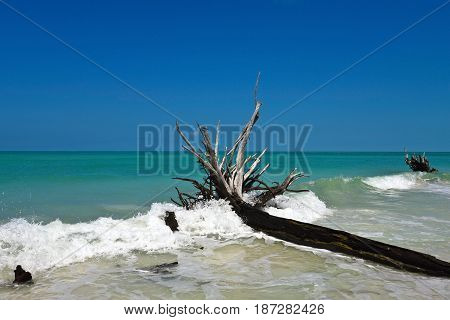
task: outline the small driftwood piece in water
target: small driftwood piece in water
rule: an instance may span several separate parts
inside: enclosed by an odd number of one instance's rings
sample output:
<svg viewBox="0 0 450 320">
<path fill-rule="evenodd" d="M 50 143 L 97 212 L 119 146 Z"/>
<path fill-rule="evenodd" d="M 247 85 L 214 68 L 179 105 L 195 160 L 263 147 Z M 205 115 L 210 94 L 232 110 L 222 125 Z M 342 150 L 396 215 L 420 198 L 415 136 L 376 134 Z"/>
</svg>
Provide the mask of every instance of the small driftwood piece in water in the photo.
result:
<svg viewBox="0 0 450 320">
<path fill-rule="evenodd" d="M 165 274 L 170 273 L 172 269 L 178 266 L 178 262 L 176 260 L 175 262 L 169 263 L 165 263 L 148 268 L 150 269 L 148 270 L 154 273 L 158 273 Z"/>
<path fill-rule="evenodd" d="M 179 227 L 178 223 L 175 216 L 175 213 L 171 211 L 166 211 L 164 219 L 166 225 L 174 232 L 179 231 L 178 227 Z"/>
<path fill-rule="evenodd" d="M 156 274 L 167 274 L 171 273 L 171 270 L 178 266 L 178 262 L 176 260 L 175 262 L 167 263 L 165 263 L 143 268 L 139 270 L 141 271 L 150 272 Z"/>
<path fill-rule="evenodd" d="M 435 172 L 438 170 L 437 169 L 430 167 L 429 160 L 426 158 L 425 153 L 422 155 L 417 156 L 414 154 L 409 158 L 408 154 L 405 150 L 405 163 L 410 167 L 412 171 L 417 172 L 429 172 L 427 173 Z"/>
<path fill-rule="evenodd" d="M 246 156 L 245 151 L 251 130 L 259 117 L 259 111 L 262 105 L 256 95 L 259 79 L 259 74 L 255 87 L 255 109 L 250 119 L 230 149 L 226 151 L 221 158 L 218 152 L 219 146 L 219 132 L 220 128 L 219 124 L 213 146 L 207 127 L 199 127 L 203 149 L 194 147 L 177 125 L 177 130 L 186 145 L 182 146 L 195 157 L 207 175 L 201 181 L 185 178 L 174 178 L 191 183 L 198 192 L 192 195 L 184 193 L 177 189 L 179 200 L 174 202 L 188 209 L 193 208 L 197 203 L 214 199 L 223 199 L 227 200 L 244 223 L 256 230 L 278 239 L 300 245 L 328 250 L 371 261 L 400 270 L 442 277 L 450 277 L 450 264 L 426 254 L 364 238 L 356 235 L 341 231 L 273 216 L 262 210 L 273 198 L 286 192 L 307 192 L 308 190 L 295 190 L 289 187 L 304 175 L 294 169 L 288 175 L 281 183 L 274 183 L 270 185 L 263 181 L 261 177 L 270 165 L 268 164 L 261 168 L 261 161 L 266 149 L 258 154 Z M 252 204 L 245 202 L 242 195 L 250 190 L 259 192 Z"/>
<path fill-rule="evenodd" d="M 13 283 L 17 284 L 21 284 L 28 283 L 32 281 L 32 277 L 31 273 L 24 270 L 21 266 L 22 265 L 17 265 L 15 271 L 14 269 L 15 277 Z"/>
</svg>

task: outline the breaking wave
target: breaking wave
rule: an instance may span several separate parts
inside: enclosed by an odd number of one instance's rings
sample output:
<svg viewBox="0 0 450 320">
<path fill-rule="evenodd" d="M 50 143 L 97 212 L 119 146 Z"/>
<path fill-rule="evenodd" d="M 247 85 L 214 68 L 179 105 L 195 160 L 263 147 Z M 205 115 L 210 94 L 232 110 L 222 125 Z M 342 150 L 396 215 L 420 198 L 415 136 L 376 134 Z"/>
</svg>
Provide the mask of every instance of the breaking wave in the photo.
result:
<svg viewBox="0 0 450 320">
<path fill-rule="evenodd" d="M 405 190 L 416 189 L 421 191 L 438 193 L 443 194 L 449 194 L 450 190 L 450 176 L 446 173 L 431 174 L 421 173 L 414 173 L 406 173 L 368 177 L 345 177 L 325 178 L 310 182 L 311 187 L 319 196 L 325 193 L 335 192 L 346 193 L 363 192 L 368 188 L 378 190 Z"/>
<path fill-rule="evenodd" d="M 406 173 L 402 174 L 370 177 L 362 179 L 362 182 L 372 187 L 383 190 L 397 189 L 398 190 L 405 190 L 421 186 L 426 182 L 423 178 L 424 174 L 416 173 Z"/>
<path fill-rule="evenodd" d="M 162 252 L 188 246 L 194 244 L 196 237 L 212 236 L 220 239 L 232 239 L 246 237 L 263 237 L 244 224 L 225 200 L 215 200 L 199 206 L 194 210 L 188 211 L 169 203 L 153 203 L 148 212 L 126 219 L 98 218 L 97 220 L 85 223 L 67 224 L 57 220 L 47 224 L 31 223 L 23 219 L 14 219 L 0 226 L 0 270 L 5 268 L 12 269 L 18 264 L 23 265 L 32 272 L 46 270 L 56 265 L 61 266 L 94 258 L 132 255 L 135 251 L 152 252 Z M 332 212 L 313 192 L 308 193 L 292 194 L 277 197 L 272 204 L 278 208 L 267 208 L 269 214 L 306 222 L 312 222 Z M 163 218 L 166 210 L 174 211 L 178 220 L 180 232 L 174 233 L 164 224 Z"/>
</svg>

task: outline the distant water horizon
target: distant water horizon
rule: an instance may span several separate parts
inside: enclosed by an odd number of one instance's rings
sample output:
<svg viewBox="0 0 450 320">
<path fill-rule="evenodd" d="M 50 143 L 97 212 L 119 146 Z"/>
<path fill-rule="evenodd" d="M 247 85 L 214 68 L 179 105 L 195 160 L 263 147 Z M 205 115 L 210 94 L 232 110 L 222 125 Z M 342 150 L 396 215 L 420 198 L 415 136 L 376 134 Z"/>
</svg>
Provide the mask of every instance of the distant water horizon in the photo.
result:
<svg viewBox="0 0 450 320">
<path fill-rule="evenodd" d="M 43 148 L 41 149 L 0 149 L 0 153 L 41 153 L 50 152 L 71 153 L 109 153 L 107 152 L 114 153 L 116 152 L 121 153 L 123 152 L 128 153 L 133 152 L 135 153 L 140 152 L 135 149 L 86 149 L 49 149 Z M 404 154 L 403 147 L 398 150 L 331 150 L 312 150 L 294 151 L 278 150 L 268 151 L 273 152 L 282 152 L 293 153 L 297 152 L 312 153 L 399 153 Z M 406 149 L 409 153 L 413 152 L 420 153 L 449 153 L 450 150 L 438 150 L 416 149 Z M 183 150 L 165 150 L 163 151 L 156 151 L 159 152 L 167 153 L 176 152 L 187 152 Z M 250 150 L 247 152 L 261 152 L 262 148 L 257 150 Z M 224 152 L 221 149 L 220 152 Z"/>
<path fill-rule="evenodd" d="M 1 151 L 0 156 L 0 184 L 1 208 L 0 221 L 14 217 L 30 217 L 47 222 L 55 218 L 76 222 L 102 216 L 120 217 L 122 210 L 110 210 L 109 205 L 123 208 L 137 206 L 147 202 L 170 202 L 170 198 L 175 196 L 174 187 L 170 188 L 174 183 L 173 177 L 178 176 L 200 177 L 201 172 L 194 158 L 184 151 L 149 152 L 144 154 L 151 160 L 151 169 L 140 172 L 139 163 L 139 154 L 135 151 L 33 151 L 9 152 Z M 409 172 L 409 168 L 404 164 L 404 152 L 334 152 L 330 151 L 294 153 L 294 152 L 267 152 L 263 160 L 271 164 L 266 176 L 276 182 L 294 168 L 309 175 L 298 182 L 299 187 L 305 182 L 334 177 L 365 177 Z M 450 152 L 432 152 L 427 154 L 432 165 L 444 172 L 450 172 Z M 189 185 L 178 183 L 179 187 L 189 189 Z M 164 188 L 168 190 L 159 195 Z"/>
</svg>

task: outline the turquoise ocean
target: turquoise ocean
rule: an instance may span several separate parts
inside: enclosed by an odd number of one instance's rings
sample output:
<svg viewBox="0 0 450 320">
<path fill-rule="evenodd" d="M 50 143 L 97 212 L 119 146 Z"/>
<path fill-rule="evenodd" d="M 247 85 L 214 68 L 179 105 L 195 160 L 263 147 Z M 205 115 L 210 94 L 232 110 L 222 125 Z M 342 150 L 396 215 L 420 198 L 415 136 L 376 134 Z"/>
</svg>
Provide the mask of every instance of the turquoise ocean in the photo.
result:
<svg viewBox="0 0 450 320">
<path fill-rule="evenodd" d="M 197 166 L 184 165 L 192 160 L 186 153 L 170 152 L 150 154 L 147 159 L 152 167 L 151 172 L 141 172 L 137 152 L 0 152 L 0 299 L 274 299 L 450 299 L 450 280 L 440 279 L 401 272 L 361 260 L 320 250 L 290 245 L 253 231 L 243 224 L 225 201 L 213 201 L 188 212 L 171 203 L 170 198 L 176 196 L 175 185 L 189 192 L 190 187 L 171 178 L 178 176 L 199 177 Z M 326 152 L 312 152 L 301 154 L 279 152 L 267 154 L 265 160 L 274 165 L 266 178 L 268 183 L 281 180 L 295 165 L 310 175 L 298 181 L 295 187 L 309 189 L 309 193 L 293 193 L 278 197 L 267 211 L 271 214 L 352 232 L 362 236 L 428 253 L 450 262 L 450 153 L 426 153 L 430 161 L 440 172 L 428 174 L 410 172 L 403 159 L 403 153 Z M 34 285 L 12 286 L 13 269 L 18 263 L 33 273 Z M 180 233 L 173 234 L 163 223 L 162 217 L 167 209 L 175 212 L 180 224 Z M 159 273 L 153 266 L 178 260 L 178 265 Z"/>
</svg>

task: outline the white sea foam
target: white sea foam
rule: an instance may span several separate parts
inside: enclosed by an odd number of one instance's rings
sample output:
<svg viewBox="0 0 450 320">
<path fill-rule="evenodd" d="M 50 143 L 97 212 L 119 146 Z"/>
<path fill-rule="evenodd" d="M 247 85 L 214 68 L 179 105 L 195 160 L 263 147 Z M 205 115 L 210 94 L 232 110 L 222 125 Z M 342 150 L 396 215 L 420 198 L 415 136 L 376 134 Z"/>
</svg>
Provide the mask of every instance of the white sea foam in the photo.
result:
<svg viewBox="0 0 450 320">
<path fill-rule="evenodd" d="M 320 200 L 313 192 L 305 192 L 301 193 L 287 194 L 278 196 L 270 203 L 272 206 L 266 208 L 265 211 L 272 215 L 281 217 L 310 223 L 332 213 L 332 210 L 326 207 L 325 203 Z"/>
<path fill-rule="evenodd" d="M 425 182 L 421 178 L 422 174 L 408 173 L 393 175 L 384 176 L 380 176 L 370 177 L 362 179 L 362 182 L 372 187 L 383 190 L 388 190 L 392 189 L 401 190 L 406 190 L 414 188 L 419 186 Z"/>
<path fill-rule="evenodd" d="M 228 239 L 253 236 L 262 237 L 242 222 L 240 218 L 233 212 L 229 204 L 222 200 L 209 202 L 189 211 L 168 203 L 154 203 L 148 212 L 128 219 L 120 220 L 109 218 L 100 218 L 92 222 L 72 224 L 65 224 L 58 220 L 45 224 L 31 223 L 23 219 L 15 219 L 0 226 L 0 269 L 6 268 L 11 269 L 20 264 L 32 272 L 44 270 L 52 267 L 56 264 L 62 266 L 92 258 L 103 257 L 111 257 L 121 255 L 131 255 L 135 251 L 143 251 L 147 252 L 172 250 L 193 244 L 196 237 L 211 236 Z M 271 214 L 307 222 L 311 222 L 329 212 L 324 203 L 311 192 L 278 197 L 274 201 L 279 209 L 272 208 L 266 210 Z M 180 232 L 174 233 L 165 225 L 162 218 L 167 210 L 171 210 L 175 212 L 179 224 Z"/>
<path fill-rule="evenodd" d="M 134 250 L 152 251 L 172 248 L 190 242 L 183 234 L 174 234 L 170 230 L 156 214 L 148 214 L 124 220 L 114 220 L 110 218 L 100 218 L 90 223 L 65 224 L 58 220 L 45 225 L 30 223 L 22 219 L 13 220 L 6 224 L 0 226 L 0 241 L 2 250 L 0 252 L 0 268 L 6 267 L 11 268 L 18 264 L 24 265 L 31 271 L 46 269 L 52 267 L 55 263 L 59 266 L 100 256 L 112 256 L 126 254 Z"/>
</svg>

